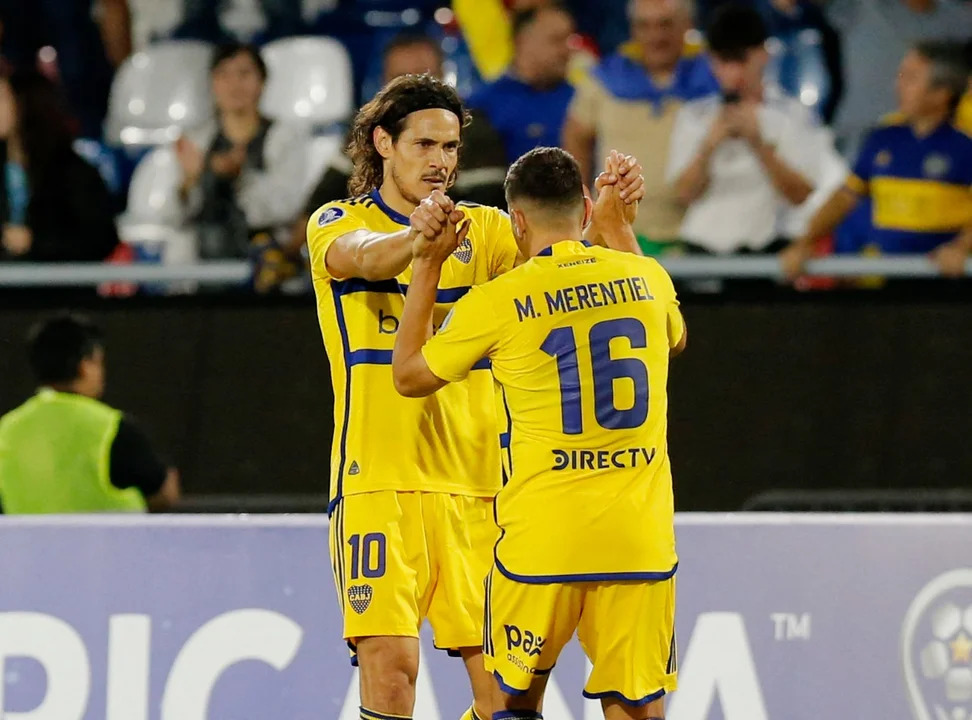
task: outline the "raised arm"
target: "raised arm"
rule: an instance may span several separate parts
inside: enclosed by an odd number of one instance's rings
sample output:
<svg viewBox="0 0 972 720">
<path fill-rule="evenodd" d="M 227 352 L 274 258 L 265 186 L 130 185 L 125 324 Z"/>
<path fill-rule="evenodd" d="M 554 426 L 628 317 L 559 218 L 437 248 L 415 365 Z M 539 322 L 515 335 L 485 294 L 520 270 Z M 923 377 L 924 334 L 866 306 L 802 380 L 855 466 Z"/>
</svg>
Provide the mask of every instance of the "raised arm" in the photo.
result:
<svg viewBox="0 0 972 720">
<path fill-rule="evenodd" d="M 363 229 L 352 231 L 338 237 L 330 244 L 325 253 L 324 259 L 328 273 L 335 278 L 343 278 L 356 277 L 371 281 L 387 280 L 395 277 L 407 268 L 412 258 L 412 243 L 415 237 L 414 231 L 410 227 L 394 233 L 380 233 Z"/>
<path fill-rule="evenodd" d="M 432 336 L 432 320 L 442 265 L 466 236 L 469 226 L 463 215 L 444 194 L 437 191 L 430 197 L 423 201 L 412 215 L 412 223 L 419 231 L 411 248 L 413 257 L 412 276 L 394 346 L 392 366 L 394 385 L 397 391 L 405 397 L 422 397 L 433 393 L 448 382 L 433 373 L 422 353 L 422 348 Z"/>
<path fill-rule="evenodd" d="M 636 218 L 639 204 L 644 195 L 644 180 L 641 166 L 633 156 L 625 155 L 612 150 L 605 163 L 605 171 L 597 176 L 595 183 L 597 197 L 590 226 L 586 230 L 585 235 L 588 241 L 613 249 L 638 255 L 643 254 L 631 225 Z"/>
</svg>

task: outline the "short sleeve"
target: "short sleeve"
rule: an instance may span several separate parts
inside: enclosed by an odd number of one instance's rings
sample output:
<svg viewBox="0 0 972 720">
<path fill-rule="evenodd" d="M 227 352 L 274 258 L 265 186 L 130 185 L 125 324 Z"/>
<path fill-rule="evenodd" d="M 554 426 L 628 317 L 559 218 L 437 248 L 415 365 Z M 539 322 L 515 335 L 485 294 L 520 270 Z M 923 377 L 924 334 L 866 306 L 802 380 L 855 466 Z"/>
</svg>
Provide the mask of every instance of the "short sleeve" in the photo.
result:
<svg viewBox="0 0 972 720">
<path fill-rule="evenodd" d="M 109 464 L 109 475 L 111 484 L 119 489 L 138 488 L 144 497 L 148 498 L 158 493 L 166 480 L 168 469 L 154 451 L 148 438 L 143 432 L 131 419 L 124 417 L 119 424 L 118 430 L 111 446 Z"/>
<path fill-rule="evenodd" d="M 344 279 L 332 277 L 326 266 L 325 257 L 328 249 L 335 240 L 345 234 L 366 228 L 364 220 L 358 216 L 344 203 L 328 203 L 310 215 L 307 225 L 306 232 L 311 270 L 314 277 L 327 280 L 337 280 Z"/>
<path fill-rule="evenodd" d="M 859 195 L 867 194 L 869 184 L 872 179 L 877 144 L 873 132 L 865 140 L 846 182 L 847 187 Z"/>
<path fill-rule="evenodd" d="M 518 253 L 518 247 L 514 238 L 511 223 L 508 214 L 497 208 L 482 208 L 488 214 L 484 219 L 484 232 L 489 255 L 488 263 L 490 280 L 509 271 L 516 265 Z"/>
<path fill-rule="evenodd" d="M 568 109 L 568 116 L 587 128 L 597 129 L 598 108 L 601 91 L 600 85 L 596 79 L 589 74 L 578 83 Z"/>
<path fill-rule="evenodd" d="M 672 183 L 678 178 L 696 155 L 709 129 L 709 123 L 703 120 L 694 105 L 688 104 L 680 108 L 676 117 L 672 131 L 669 145 L 668 158 L 665 177 L 667 182 Z"/>
<path fill-rule="evenodd" d="M 666 313 L 666 324 L 669 347 L 674 348 L 681 341 L 685 329 L 683 317 L 680 310 L 680 304 L 671 278 L 665 269 L 655 259 L 647 258 L 653 267 L 651 275 L 651 288 L 652 294 L 656 299 L 665 303 Z"/>
<path fill-rule="evenodd" d="M 814 185 L 820 175 L 820 167 L 823 160 L 819 142 L 821 135 L 809 112 L 790 105 L 785 114 L 785 123 L 776 149 L 781 159 L 792 169 L 798 172 Z"/>
<path fill-rule="evenodd" d="M 476 363 L 489 356 L 498 344 L 500 337 L 500 324 L 485 291 L 480 287 L 474 287 L 456 303 L 437 332 L 421 350 L 430 370 L 440 379 L 450 382 L 458 382 L 464 379 Z"/>
</svg>

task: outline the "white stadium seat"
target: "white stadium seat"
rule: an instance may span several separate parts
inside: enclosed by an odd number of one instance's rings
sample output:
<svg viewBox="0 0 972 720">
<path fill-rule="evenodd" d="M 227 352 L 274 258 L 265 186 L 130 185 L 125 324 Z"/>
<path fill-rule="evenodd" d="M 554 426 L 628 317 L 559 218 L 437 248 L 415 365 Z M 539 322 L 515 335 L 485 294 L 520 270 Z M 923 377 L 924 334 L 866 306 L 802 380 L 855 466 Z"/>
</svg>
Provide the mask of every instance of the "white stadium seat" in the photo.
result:
<svg viewBox="0 0 972 720">
<path fill-rule="evenodd" d="M 343 45 L 332 38 L 320 37 L 295 37 L 274 41 L 262 47 L 262 55 L 268 67 L 269 75 L 261 104 L 261 111 L 272 119 L 307 123 L 318 126 L 324 126 L 345 120 L 351 115 L 353 108 L 353 79 L 350 59 Z"/>
<path fill-rule="evenodd" d="M 182 174 L 173 146 L 163 146 L 153 150 L 144 157 L 135 168 L 129 188 L 127 209 L 124 215 L 126 223 L 151 225 L 180 226 L 183 221 L 183 208 L 177 193 Z"/>
<path fill-rule="evenodd" d="M 342 146 L 344 139 L 344 135 L 340 133 L 332 133 L 311 138 L 308 144 L 306 155 L 307 159 L 305 181 L 303 190 L 305 198 L 309 198 L 311 192 L 313 191 L 330 162 L 342 152 Z"/>
<path fill-rule="evenodd" d="M 158 145 L 173 141 L 179 136 L 181 129 L 198 125 L 210 118 L 213 112 L 210 91 L 209 67 L 213 50 L 211 44 L 195 41 L 167 41 L 152 45 L 128 58 L 116 74 L 110 94 L 108 118 L 106 124 L 106 137 L 109 143 L 131 146 Z"/>
</svg>

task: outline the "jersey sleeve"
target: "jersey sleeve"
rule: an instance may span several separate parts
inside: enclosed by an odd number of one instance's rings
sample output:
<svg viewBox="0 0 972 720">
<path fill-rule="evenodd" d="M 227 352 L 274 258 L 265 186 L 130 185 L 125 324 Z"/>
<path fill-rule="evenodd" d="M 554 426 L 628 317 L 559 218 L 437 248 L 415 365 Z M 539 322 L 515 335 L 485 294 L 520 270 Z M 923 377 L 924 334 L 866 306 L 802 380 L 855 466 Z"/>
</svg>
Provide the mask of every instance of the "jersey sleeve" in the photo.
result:
<svg viewBox="0 0 972 720">
<path fill-rule="evenodd" d="M 509 271 L 516 265 L 518 254 L 518 248 L 513 233 L 509 216 L 503 211 L 497 208 L 481 208 L 489 215 L 484 220 L 489 258 L 490 280 Z"/>
<path fill-rule="evenodd" d="M 653 265 L 651 293 L 665 303 L 666 313 L 666 323 L 669 348 L 677 346 L 684 334 L 685 326 L 676 292 L 671 278 L 665 269 L 655 260 L 651 258 L 646 258 Z"/>
<path fill-rule="evenodd" d="M 344 202 L 331 202 L 312 213 L 307 223 L 306 234 L 312 275 L 316 278 L 328 280 L 340 280 L 345 278 L 333 277 L 326 267 L 325 257 L 328 249 L 335 240 L 345 234 L 366 228 L 365 219 Z"/>
<path fill-rule="evenodd" d="M 450 382 L 458 382 L 464 379 L 476 363 L 490 355 L 497 346 L 501 336 L 499 323 L 496 319 L 494 310 L 486 292 L 480 287 L 474 287 L 456 303 L 437 332 L 423 347 L 422 352 L 430 371 L 441 379 Z"/>
<path fill-rule="evenodd" d="M 847 179 L 846 186 L 854 192 L 860 195 L 864 195 L 868 193 L 869 184 L 873 173 L 877 144 L 873 131 L 866 139 L 859 153 L 852 170 Z"/>
</svg>

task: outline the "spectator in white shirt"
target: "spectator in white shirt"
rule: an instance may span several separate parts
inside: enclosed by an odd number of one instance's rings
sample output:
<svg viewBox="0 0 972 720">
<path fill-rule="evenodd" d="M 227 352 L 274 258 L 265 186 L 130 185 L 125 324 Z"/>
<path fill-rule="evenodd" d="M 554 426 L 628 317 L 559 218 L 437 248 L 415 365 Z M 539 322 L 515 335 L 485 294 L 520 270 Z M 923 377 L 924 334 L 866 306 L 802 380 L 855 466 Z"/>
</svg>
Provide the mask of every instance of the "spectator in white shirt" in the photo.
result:
<svg viewBox="0 0 972 720">
<path fill-rule="evenodd" d="M 746 6 L 724 5 L 714 13 L 707 34 L 714 72 L 721 87 L 721 94 L 687 103 L 677 116 L 671 142 L 667 177 L 680 201 L 688 208 L 679 234 L 690 251 L 716 253 L 773 252 L 786 244 L 776 236 L 786 214 L 806 201 L 814 192 L 814 179 L 822 172 L 820 148 L 824 138 L 807 110 L 796 101 L 765 92 L 762 75 L 770 57 L 764 46 L 769 34 L 758 12 Z"/>
</svg>

